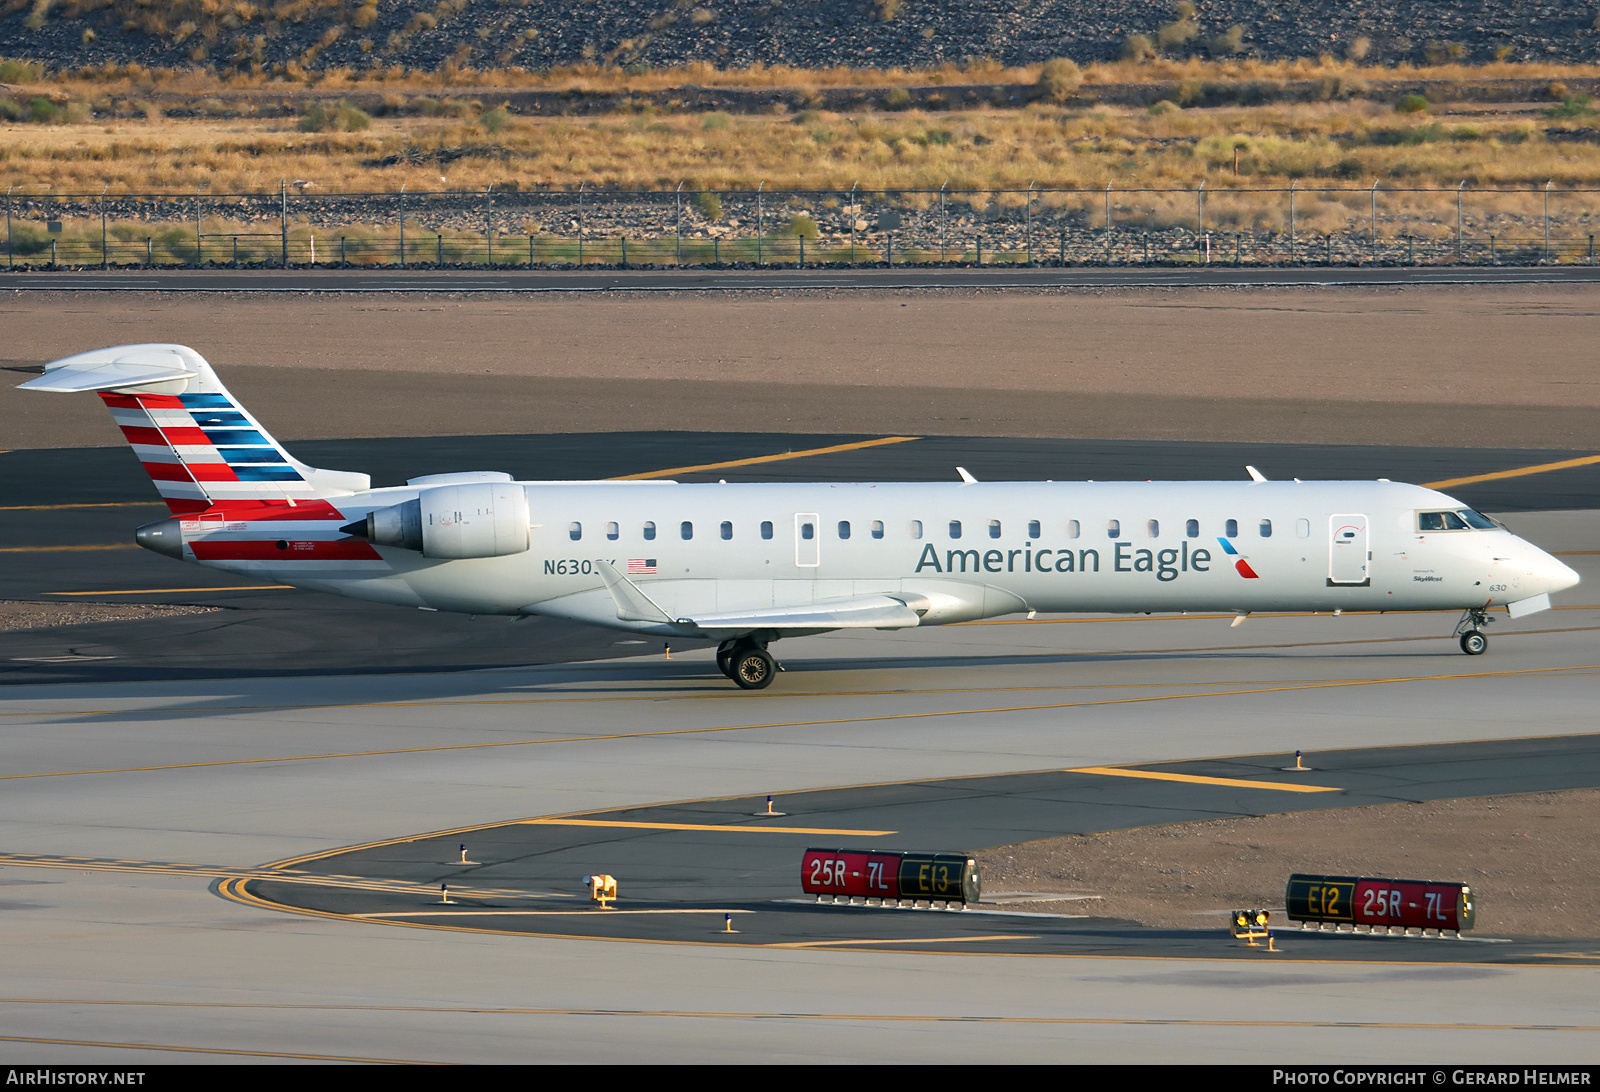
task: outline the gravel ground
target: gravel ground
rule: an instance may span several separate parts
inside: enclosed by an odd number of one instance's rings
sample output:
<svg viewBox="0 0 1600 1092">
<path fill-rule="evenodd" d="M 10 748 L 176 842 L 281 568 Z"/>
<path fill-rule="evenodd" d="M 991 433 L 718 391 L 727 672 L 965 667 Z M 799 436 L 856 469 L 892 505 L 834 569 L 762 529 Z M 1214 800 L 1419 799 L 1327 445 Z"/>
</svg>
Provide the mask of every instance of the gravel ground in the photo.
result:
<svg viewBox="0 0 1600 1092">
<path fill-rule="evenodd" d="M 1600 938 L 1600 908 L 1593 899 L 1595 876 L 1600 873 L 1600 844 L 1593 835 L 1600 818 L 1600 790 L 1586 790 L 1400 804 L 1191 823 L 1062 838 L 998 847 L 977 855 L 988 896 L 1009 891 L 1096 896 L 1085 900 L 1006 903 L 1008 908 L 1124 918 L 1159 927 L 1222 926 L 1232 910 L 1266 906 L 1281 923 L 1284 885 L 1292 872 L 1465 882 L 1475 891 L 1476 934 Z"/>
<path fill-rule="evenodd" d="M 60 603 L 0 600 L 0 631 L 41 629 L 113 621 L 126 621 L 168 616 L 208 613 L 221 608 L 147 604 L 109 604 L 85 602 Z"/>
<path fill-rule="evenodd" d="M 198 34 L 188 15 L 174 15 L 158 36 L 125 28 L 135 4 L 75 5 L 84 15 L 49 13 L 50 5 L 15 4 L 0 22 L 0 56 L 25 57 L 65 66 L 112 62 L 167 66 L 302 63 L 306 68 L 404 66 L 434 70 L 449 61 L 480 68 L 512 65 L 533 68 L 594 62 L 661 67 L 699 61 L 729 68 L 771 63 L 798 66 L 927 67 L 976 57 L 1022 65 L 1060 56 L 1083 62 L 1116 59 L 1130 34 L 1155 37 L 1174 17 L 1170 0 L 1107 0 L 1096 5 L 1060 0 L 620 0 L 602 5 L 578 5 L 562 0 L 469 0 L 447 5 L 428 0 L 388 0 L 368 27 L 349 27 L 350 5 L 303 5 L 292 20 L 270 21 L 271 6 L 262 4 L 247 23 L 202 16 Z M 1588 63 L 1600 58 L 1593 5 L 1549 2 L 1499 3 L 1494 0 L 1422 0 L 1406 5 L 1312 2 L 1286 7 L 1270 0 L 1197 0 L 1194 36 L 1171 47 L 1175 55 L 1208 55 L 1207 40 L 1236 25 L 1243 28 L 1242 53 L 1272 59 L 1344 53 L 1354 39 L 1369 39 L 1368 62 L 1422 62 L 1431 43 L 1456 42 L 1465 61 L 1514 60 Z M 49 14 L 36 29 L 25 25 L 36 8 Z M 336 26 L 341 33 L 306 56 Z"/>
</svg>

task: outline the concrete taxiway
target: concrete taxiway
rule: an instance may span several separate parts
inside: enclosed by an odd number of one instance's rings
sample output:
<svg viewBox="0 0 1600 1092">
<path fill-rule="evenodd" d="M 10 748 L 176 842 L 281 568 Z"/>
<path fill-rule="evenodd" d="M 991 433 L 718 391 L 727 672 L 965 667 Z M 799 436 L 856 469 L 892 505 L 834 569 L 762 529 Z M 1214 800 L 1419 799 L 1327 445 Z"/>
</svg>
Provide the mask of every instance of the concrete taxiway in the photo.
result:
<svg viewBox="0 0 1600 1092">
<path fill-rule="evenodd" d="M 910 832 L 962 850 L 1043 833 L 1308 806 L 1286 790 L 1079 773 L 1037 785 L 1011 808 L 981 779 L 1115 767 L 1282 781 L 1213 756 L 1346 752 L 1327 783 L 1353 803 L 1439 792 L 1476 794 L 1593 783 L 1600 676 L 1599 515 L 1575 507 L 1589 462 L 1519 476 L 1522 495 L 1552 498 L 1507 519 L 1586 577 L 1548 613 L 1494 623 L 1488 656 L 1465 658 L 1450 637 L 1453 615 L 1255 617 L 1239 628 L 1216 616 L 1010 620 L 907 633 L 854 633 L 782 642 L 785 675 L 759 695 L 734 691 L 701 650 L 590 649 L 554 633 L 541 665 L 520 645 L 498 662 L 439 656 L 349 627 L 253 627 L 242 612 L 208 639 L 236 659 L 188 677 L 145 661 L 116 676 L 80 655 L 71 675 L 16 674 L 0 695 L 0 891 L 10 942 L 0 1003 L 0 1059 L 149 1064 L 173 1060 L 656 1061 L 756 1060 L 965 1061 L 1599 1061 L 1594 943 L 1570 941 L 1462 946 L 1448 958 L 1314 937 L 1276 954 L 1208 950 L 1209 937 L 1160 945 L 1115 922 L 1087 943 L 1029 955 L 1037 919 L 927 913 L 887 934 L 887 912 L 809 911 L 768 935 L 755 923 L 803 841 L 843 845 L 844 836 L 807 834 L 736 845 L 719 861 L 691 831 L 617 837 L 618 828 L 519 823 L 505 836 L 455 834 L 541 817 L 676 822 L 694 811 L 752 810 L 770 792 L 797 828 Z M 416 910 L 416 885 L 434 882 L 461 840 L 483 856 L 501 890 L 519 867 L 550 909 L 583 908 L 578 875 L 611 869 L 628 891 L 697 911 L 634 940 L 348 916 Z M 38 509 L 38 523 L 6 522 L 9 595 L 184 585 L 192 602 L 223 595 L 294 596 L 284 591 L 219 592 L 205 574 L 135 550 L 38 550 L 36 546 L 113 544 L 144 509 Z M 1352 473 L 1380 460 L 1447 480 L 1590 458 L 1586 453 L 1478 452 L 1467 456 L 1348 454 Z M 847 476 L 916 458 L 917 441 L 825 456 L 681 474 Z M 1093 462 L 1087 450 L 973 445 L 1009 457 L 984 468 L 955 442 L 928 455 L 926 477 L 957 460 L 992 478 L 1023 461 Z M 633 448 L 611 473 L 663 470 L 767 454 L 760 436 L 742 448 L 711 438 L 689 458 Z M 347 644 L 410 668 L 400 673 L 296 674 Z M 11 662 L 67 639 L 66 629 L 6 637 Z M 906 783 L 970 786 L 985 804 L 959 803 Z M 1177 448 L 1171 461 L 1239 460 L 1241 451 Z M 260 869 L 277 862 L 325 882 L 288 885 Z M 108 488 L 74 503 L 138 504 L 146 484 L 136 496 Z M 1282 467 L 1326 465 L 1332 455 L 1283 450 Z M 731 944 L 715 903 L 741 910 Z M 387 842 L 344 859 L 328 851 Z M 359 465 L 387 472 L 381 452 Z"/>
</svg>

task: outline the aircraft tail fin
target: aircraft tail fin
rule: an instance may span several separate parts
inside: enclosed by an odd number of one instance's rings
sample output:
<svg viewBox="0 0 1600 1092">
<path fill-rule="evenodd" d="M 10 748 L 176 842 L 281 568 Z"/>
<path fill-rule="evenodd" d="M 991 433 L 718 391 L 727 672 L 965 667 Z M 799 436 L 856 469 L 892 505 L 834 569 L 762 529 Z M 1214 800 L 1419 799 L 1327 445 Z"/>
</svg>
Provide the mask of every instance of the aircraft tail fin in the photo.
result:
<svg viewBox="0 0 1600 1092">
<path fill-rule="evenodd" d="M 78 354 L 47 364 L 42 376 L 20 385 L 21 389 L 68 393 L 93 391 L 101 396 L 172 513 L 201 512 L 223 501 L 228 506 L 286 506 L 364 491 L 371 486 L 366 474 L 316 469 L 294 459 L 224 387 L 205 358 L 190 348 L 173 344 L 143 344 L 107 348 Z"/>
</svg>

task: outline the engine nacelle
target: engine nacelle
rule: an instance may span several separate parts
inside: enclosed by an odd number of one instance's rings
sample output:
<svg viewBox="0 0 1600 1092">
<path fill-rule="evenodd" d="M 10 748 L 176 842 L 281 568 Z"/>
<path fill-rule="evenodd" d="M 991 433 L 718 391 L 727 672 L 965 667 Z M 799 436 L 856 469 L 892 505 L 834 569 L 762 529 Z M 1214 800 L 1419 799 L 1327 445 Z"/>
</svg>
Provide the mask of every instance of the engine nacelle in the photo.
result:
<svg viewBox="0 0 1600 1092">
<path fill-rule="evenodd" d="M 374 544 L 416 550 L 431 559 L 469 559 L 512 555 L 530 549 L 529 511 L 525 487 L 512 483 L 484 483 L 434 487 L 422 491 L 417 499 L 370 512 L 364 525 L 365 537 Z"/>
</svg>

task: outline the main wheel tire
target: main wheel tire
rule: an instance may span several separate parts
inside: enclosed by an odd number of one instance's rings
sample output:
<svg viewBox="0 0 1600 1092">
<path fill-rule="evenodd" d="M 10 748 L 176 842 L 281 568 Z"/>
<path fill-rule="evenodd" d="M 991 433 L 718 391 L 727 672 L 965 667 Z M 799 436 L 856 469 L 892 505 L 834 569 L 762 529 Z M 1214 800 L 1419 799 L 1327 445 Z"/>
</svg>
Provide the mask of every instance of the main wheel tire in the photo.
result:
<svg viewBox="0 0 1600 1092">
<path fill-rule="evenodd" d="M 730 663 L 730 676 L 740 688 L 750 690 L 764 689 L 771 684 L 776 672 L 775 663 L 767 652 L 758 648 L 739 650 L 732 655 Z"/>
<path fill-rule="evenodd" d="M 1486 651 L 1488 643 L 1486 635 L 1477 630 L 1470 630 L 1460 636 L 1460 646 L 1463 652 L 1468 655 L 1481 655 Z"/>
</svg>

